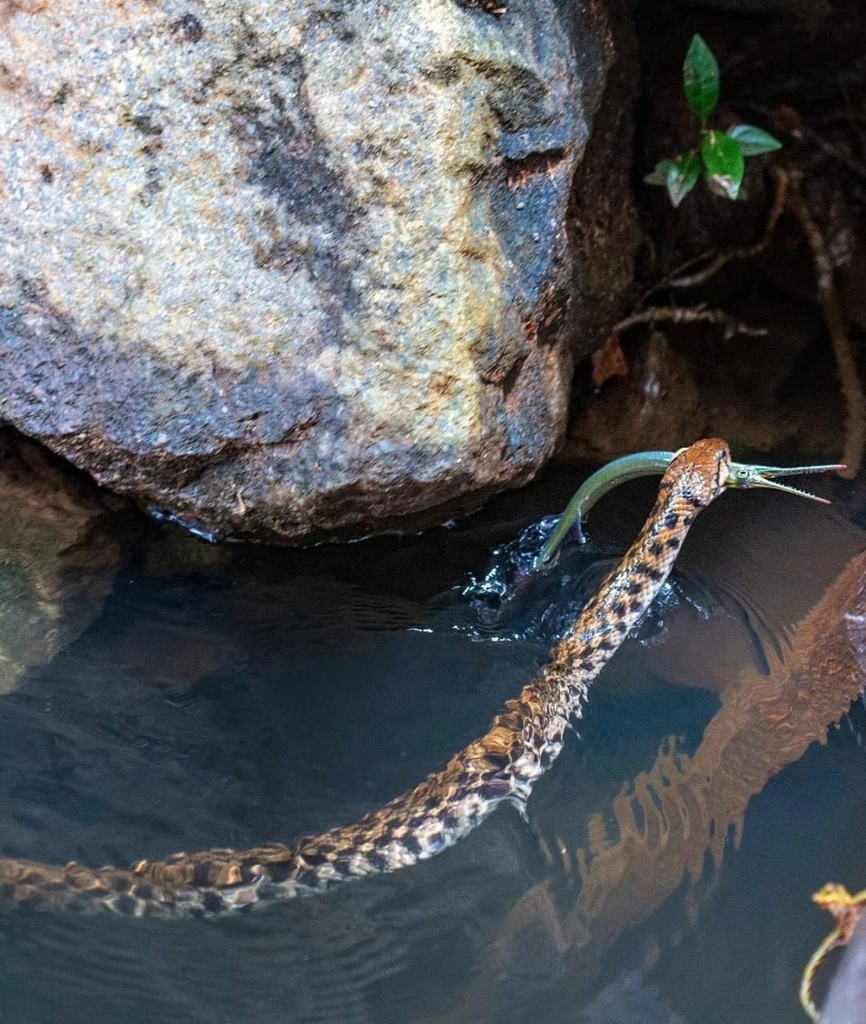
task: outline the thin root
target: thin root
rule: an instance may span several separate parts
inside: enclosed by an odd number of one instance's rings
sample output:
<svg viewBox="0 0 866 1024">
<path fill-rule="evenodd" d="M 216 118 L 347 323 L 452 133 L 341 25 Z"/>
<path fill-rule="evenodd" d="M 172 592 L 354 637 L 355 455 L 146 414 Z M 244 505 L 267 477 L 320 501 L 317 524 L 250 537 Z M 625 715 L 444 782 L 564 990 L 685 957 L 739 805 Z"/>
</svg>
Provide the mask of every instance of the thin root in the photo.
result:
<svg viewBox="0 0 866 1024">
<path fill-rule="evenodd" d="M 828 883 L 812 896 L 812 901 L 833 915 L 837 923 L 835 928 L 821 943 L 808 962 L 803 972 L 799 992 L 800 1004 L 812 1021 L 818 1024 L 821 1017 L 812 997 L 812 986 L 816 972 L 833 948 L 849 944 L 866 905 L 866 889 L 852 896 L 844 886 L 834 883 Z"/>
<path fill-rule="evenodd" d="M 664 288 L 685 289 L 705 283 L 727 264 L 736 260 L 751 259 L 763 252 L 770 245 L 779 219 L 785 207 L 788 188 L 788 173 L 783 169 L 777 166 L 771 172 L 775 182 L 775 188 L 772 204 L 767 217 L 764 231 L 759 239 L 750 245 L 732 247 L 716 254 L 705 267 L 688 276 L 681 276 L 689 268 L 710 258 L 713 253 L 706 253 L 693 258 L 662 280 L 653 290 Z"/>
<path fill-rule="evenodd" d="M 696 306 L 686 307 L 651 307 L 630 315 L 613 326 L 611 333 L 617 335 L 637 325 L 663 322 L 676 323 L 690 323 L 705 322 L 724 325 L 730 335 L 735 333 L 756 336 L 766 335 L 767 331 L 762 328 L 750 327 L 729 314 L 717 309 L 707 309 L 704 303 Z"/>
<path fill-rule="evenodd" d="M 849 467 L 839 475 L 850 479 L 856 475 L 862 464 L 866 447 L 866 402 L 845 315 L 835 282 L 834 265 L 827 242 L 797 182 L 788 197 L 788 207 L 797 219 L 812 254 L 819 302 L 827 330 L 831 340 L 834 356 L 847 409 L 844 452 L 842 460 Z"/>
</svg>

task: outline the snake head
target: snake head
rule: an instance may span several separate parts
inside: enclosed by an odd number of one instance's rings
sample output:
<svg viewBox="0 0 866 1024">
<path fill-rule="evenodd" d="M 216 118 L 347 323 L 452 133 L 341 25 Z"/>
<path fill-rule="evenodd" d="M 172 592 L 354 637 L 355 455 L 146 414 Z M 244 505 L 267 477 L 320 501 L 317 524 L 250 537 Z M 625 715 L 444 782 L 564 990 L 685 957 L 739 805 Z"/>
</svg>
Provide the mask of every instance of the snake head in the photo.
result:
<svg viewBox="0 0 866 1024">
<path fill-rule="evenodd" d="M 732 461 L 725 485 L 731 488 L 769 488 L 800 496 L 825 504 L 831 503 L 826 499 L 783 483 L 778 482 L 777 477 L 792 476 L 844 470 L 847 467 L 843 464 L 836 464 L 790 467 L 778 467 L 737 463 Z"/>
</svg>

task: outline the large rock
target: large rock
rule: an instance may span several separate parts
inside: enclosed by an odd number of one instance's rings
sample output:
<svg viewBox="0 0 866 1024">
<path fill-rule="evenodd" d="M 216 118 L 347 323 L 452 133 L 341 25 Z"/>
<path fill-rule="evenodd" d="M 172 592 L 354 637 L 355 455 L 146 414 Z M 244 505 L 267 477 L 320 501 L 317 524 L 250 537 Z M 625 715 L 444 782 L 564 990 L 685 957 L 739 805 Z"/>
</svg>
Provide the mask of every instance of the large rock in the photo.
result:
<svg viewBox="0 0 866 1024">
<path fill-rule="evenodd" d="M 580 225 L 584 257 L 603 247 L 603 269 L 575 270 L 565 223 L 569 196 L 616 53 L 604 14 L 564 0 L 513 0 L 506 15 L 446 0 L 412 2 L 225 0 L 130 0 L 13 0 L 0 9 L 0 397 L 0 417 L 144 506 L 219 536 L 306 541 L 409 526 L 479 502 L 488 492 L 529 479 L 548 456 L 563 430 L 575 327 L 591 335 L 604 294 L 619 286 L 630 262 L 633 222 L 623 195 L 609 189 L 602 203 L 626 228 L 600 242 L 599 221 Z"/>
</svg>

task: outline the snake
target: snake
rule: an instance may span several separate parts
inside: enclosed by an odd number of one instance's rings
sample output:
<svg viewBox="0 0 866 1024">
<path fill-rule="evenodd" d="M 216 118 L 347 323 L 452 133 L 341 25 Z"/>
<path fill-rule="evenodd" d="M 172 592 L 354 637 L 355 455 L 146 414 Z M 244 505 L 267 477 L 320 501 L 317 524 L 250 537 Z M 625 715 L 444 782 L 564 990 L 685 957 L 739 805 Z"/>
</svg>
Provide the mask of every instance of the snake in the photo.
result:
<svg viewBox="0 0 866 1024">
<path fill-rule="evenodd" d="M 669 455 L 650 516 L 618 565 L 607 577 L 534 678 L 492 719 L 488 730 L 414 788 L 347 825 L 285 844 L 274 842 L 243 849 L 217 849 L 140 861 L 127 868 L 108 866 L 94 868 L 75 861 L 60 866 L 16 858 L 0 859 L 0 906 L 25 904 L 43 910 L 109 910 L 137 917 L 183 915 L 207 917 L 275 900 L 324 892 L 341 883 L 412 866 L 454 846 L 487 819 L 500 804 L 511 803 L 525 818 L 532 787 L 558 757 L 573 718 L 579 718 L 592 682 L 639 621 L 666 580 L 695 517 L 728 487 L 783 487 L 767 476 L 829 468 L 801 467 L 791 470 L 762 467 L 765 475 L 732 461 L 728 445 L 720 439 L 705 439 Z"/>
<path fill-rule="evenodd" d="M 587 540 L 582 527 L 589 511 L 606 493 L 624 482 L 657 473 L 664 473 L 677 453 L 670 451 L 648 451 L 628 454 L 609 462 L 589 476 L 574 494 L 564 512 L 558 519 L 535 561 L 534 569 L 538 570 L 550 565 L 554 560 L 558 549 L 569 534 L 573 533 L 580 544 Z M 778 482 L 776 477 L 837 471 L 848 468 L 842 464 L 835 464 L 788 467 L 732 463 L 731 475 L 726 485 L 730 487 L 769 487 L 828 504 L 827 500 Z"/>
</svg>

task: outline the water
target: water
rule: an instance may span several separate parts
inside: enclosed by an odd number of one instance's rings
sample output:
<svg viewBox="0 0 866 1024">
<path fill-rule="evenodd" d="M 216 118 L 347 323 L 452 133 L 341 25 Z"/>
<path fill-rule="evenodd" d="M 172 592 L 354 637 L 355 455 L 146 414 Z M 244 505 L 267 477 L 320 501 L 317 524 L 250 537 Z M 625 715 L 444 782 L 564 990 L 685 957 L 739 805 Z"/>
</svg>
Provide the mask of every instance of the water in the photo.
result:
<svg viewBox="0 0 866 1024">
<path fill-rule="evenodd" d="M 732 745 L 719 722 L 746 729 L 730 696 L 732 681 L 744 672 L 758 689 L 786 664 L 796 624 L 864 543 L 864 534 L 831 512 L 784 497 L 748 493 L 726 496 L 699 519 L 661 604 L 596 685 L 578 732 L 533 796 L 529 826 L 505 808 L 453 851 L 413 869 L 218 921 L 145 921 L 12 910 L 0 913 L 0 1024 L 277 1021 L 391 1024 L 538 1024 L 725 1024 L 795 1020 L 799 971 L 830 926 L 808 898 L 827 879 L 866 886 L 864 749 L 866 714 L 858 704 L 824 744 L 752 745 L 734 773 L 721 771 Z M 554 496 L 542 489 L 499 500 L 489 512 L 452 530 L 305 553 L 211 548 L 157 525 L 133 532 L 100 613 L 47 664 L 33 664 L 0 701 L 0 849 L 6 855 L 56 862 L 120 863 L 174 852 L 288 839 L 351 820 L 413 785 L 484 729 L 493 713 L 531 677 L 582 601 L 629 542 L 651 500 L 652 487 L 624 488 L 593 513 L 590 548 L 568 551 L 553 571 L 537 578 L 522 573 L 537 537 L 509 545 L 524 526 L 565 501 L 570 481 Z M 805 733 L 791 706 L 788 736 Z M 777 709 L 777 697 L 763 692 L 759 708 Z"/>
</svg>

